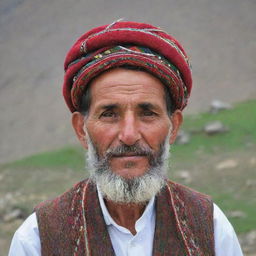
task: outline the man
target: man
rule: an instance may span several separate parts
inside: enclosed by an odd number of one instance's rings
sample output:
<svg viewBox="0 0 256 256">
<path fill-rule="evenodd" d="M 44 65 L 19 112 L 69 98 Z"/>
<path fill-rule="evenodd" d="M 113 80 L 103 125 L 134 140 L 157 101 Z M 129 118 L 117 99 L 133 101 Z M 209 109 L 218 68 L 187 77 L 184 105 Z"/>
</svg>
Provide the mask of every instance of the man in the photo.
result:
<svg viewBox="0 0 256 256">
<path fill-rule="evenodd" d="M 191 71 L 187 55 L 178 41 L 160 29 L 148 24 L 118 21 L 106 26 L 97 27 L 84 34 L 72 47 L 66 58 L 63 92 L 66 102 L 72 113 L 72 123 L 78 138 L 84 148 L 88 150 L 87 160 L 91 174 L 90 178 L 80 182 L 71 189 L 56 199 L 42 203 L 36 207 L 35 213 L 30 216 L 17 231 L 13 239 L 9 255 L 131 255 L 148 255 L 231 256 L 243 255 L 232 227 L 224 215 L 208 196 L 204 195 L 166 179 L 167 162 L 170 145 L 174 143 L 179 128 L 182 122 L 182 110 L 186 106 L 192 85 Z"/>
</svg>

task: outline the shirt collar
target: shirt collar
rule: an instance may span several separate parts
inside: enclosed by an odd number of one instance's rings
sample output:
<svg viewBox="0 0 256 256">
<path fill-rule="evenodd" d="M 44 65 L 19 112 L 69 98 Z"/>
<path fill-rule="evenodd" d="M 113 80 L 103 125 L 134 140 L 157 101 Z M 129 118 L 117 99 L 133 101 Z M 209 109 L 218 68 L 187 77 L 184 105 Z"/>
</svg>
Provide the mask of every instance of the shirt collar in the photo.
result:
<svg viewBox="0 0 256 256">
<path fill-rule="evenodd" d="M 150 219 L 154 213 L 155 196 L 151 198 L 144 211 L 142 215 L 136 222 L 135 226 L 137 231 L 141 230 L 146 224 Z M 106 206 L 101 192 L 98 186 L 97 187 L 98 196 L 100 204 L 100 205 L 103 215 L 105 222 L 107 226 L 113 225 L 117 227 L 120 227 L 113 219 L 109 213 L 109 212 Z"/>
</svg>

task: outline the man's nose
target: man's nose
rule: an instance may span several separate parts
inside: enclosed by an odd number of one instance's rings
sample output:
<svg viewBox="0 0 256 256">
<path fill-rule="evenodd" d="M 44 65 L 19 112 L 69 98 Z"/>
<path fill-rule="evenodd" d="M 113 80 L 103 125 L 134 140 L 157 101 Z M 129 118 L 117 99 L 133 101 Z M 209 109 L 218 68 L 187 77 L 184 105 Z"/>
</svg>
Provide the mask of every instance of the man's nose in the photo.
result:
<svg viewBox="0 0 256 256">
<path fill-rule="evenodd" d="M 131 114 L 129 115 L 128 115 L 122 120 L 120 124 L 119 139 L 121 142 L 127 145 L 133 145 L 138 141 L 141 139 L 141 135 L 139 127 L 139 123 L 137 122 L 135 117 Z"/>
</svg>

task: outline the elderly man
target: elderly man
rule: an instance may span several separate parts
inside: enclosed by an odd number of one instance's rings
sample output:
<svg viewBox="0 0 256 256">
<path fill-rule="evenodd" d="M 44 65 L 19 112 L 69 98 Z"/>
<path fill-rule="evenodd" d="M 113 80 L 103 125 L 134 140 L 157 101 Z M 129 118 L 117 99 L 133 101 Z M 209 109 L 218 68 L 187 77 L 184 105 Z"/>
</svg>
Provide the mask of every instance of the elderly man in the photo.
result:
<svg viewBox="0 0 256 256">
<path fill-rule="evenodd" d="M 13 239 L 9 255 L 33 255 L 54 256 L 88 255 L 147 256 L 151 255 L 192 256 L 238 256 L 243 255 L 232 227 L 222 212 L 207 196 L 166 179 L 169 146 L 174 142 L 179 128 L 182 122 L 182 109 L 186 106 L 192 85 L 191 71 L 187 55 L 178 41 L 160 29 L 148 24 L 118 21 L 108 25 L 95 28 L 83 35 L 73 46 L 66 57 L 63 93 L 67 104 L 72 113 L 72 123 L 78 138 L 84 148 L 88 150 L 88 162 L 91 174 L 90 178 L 80 182 L 70 190 L 53 200 L 41 203 L 35 209 L 35 213 L 30 216 L 17 231 Z"/>
</svg>

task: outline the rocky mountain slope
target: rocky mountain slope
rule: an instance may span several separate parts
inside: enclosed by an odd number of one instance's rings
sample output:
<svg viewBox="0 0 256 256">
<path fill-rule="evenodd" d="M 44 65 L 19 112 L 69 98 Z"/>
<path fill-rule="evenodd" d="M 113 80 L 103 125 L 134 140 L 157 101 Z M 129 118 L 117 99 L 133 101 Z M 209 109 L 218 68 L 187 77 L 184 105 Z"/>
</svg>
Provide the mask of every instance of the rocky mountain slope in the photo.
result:
<svg viewBox="0 0 256 256">
<path fill-rule="evenodd" d="M 256 97 L 256 74 L 255 69 L 256 43 L 256 18 L 255 14 L 256 4 L 255 0 L 196 0 L 192 1 L 178 0 L 163 0 L 159 1 L 147 0 L 134 1 L 100 0 L 89 1 L 81 0 L 0 0 L 0 54 L 1 58 L 0 67 L 0 142 L 0 162 L 4 162 L 24 156 L 29 154 L 75 142 L 70 125 L 70 115 L 62 99 L 61 91 L 63 72 L 62 67 L 66 52 L 77 37 L 92 26 L 108 23 L 121 17 L 131 20 L 143 21 L 155 24 L 170 32 L 180 40 L 191 57 L 192 61 L 194 77 L 194 88 L 187 112 L 196 112 L 205 110 L 212 99 L 218 99 L 228 102 L 238 101 Z"/>
</svg>

